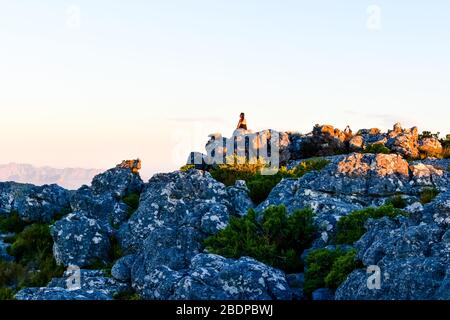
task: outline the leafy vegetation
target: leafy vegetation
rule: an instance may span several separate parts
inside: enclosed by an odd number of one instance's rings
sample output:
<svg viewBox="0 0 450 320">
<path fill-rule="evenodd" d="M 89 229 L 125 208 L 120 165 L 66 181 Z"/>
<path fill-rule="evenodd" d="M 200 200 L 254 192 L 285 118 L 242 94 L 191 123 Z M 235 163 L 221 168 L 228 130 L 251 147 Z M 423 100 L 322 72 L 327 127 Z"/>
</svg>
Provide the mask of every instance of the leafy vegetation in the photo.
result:
<svg viewBox="0 0 450 320">
<path fill-rule="evenodd" d="M 358 240 L 363 236 L 366 231 L 365 224 L 368 219 L 378 219 L 384 217 L 394 218 L 400 215 L 407 214 L 406 213 L 390 204 L 391 205 L 386 205 L 376 208 L 371 207 L 367 208 L 357 211 L 355 211 L 348 215 L 343 217 L 338 221 L 337 226 L 336 240 L 335 240 L 337 244 L 352 244 Z"/>
<path fill-rule="evenodd" d="M 381 144 L 371 144 L 367 146 L 366 147 L 363 152 L 363 153 L 382 154 L 389 154 L 392 152 L 388 148 Z"/>
<path fill-rule="evenodd" d="M 190 170 L 195 168 L 195 165 L 191 164 L 188 164 L 183 166 L 179 169 L 181 170 L 179 171 L 186 172 Z"/>
<path fill-rule="evenodd" d="M 132 215 L 138 208 L 139 207 L 140 195 L 139 193 L 130 193 L 122 198 L 122 201 L 129 207 L 128 212 L 128 217 L 131 217 Z"/>
<path fill-rule="evenodd" d="M 118 293 L 114 294 L 113 299 L 116 300 L 127 300 L 132 301 L 141 300 L 141 298 L 139 295 L 139 294 L 132 290 L 127 290 L 129 291 L 125 291 Z"/>
<path fill-rule="evenodd" d="M 435 188 L 425 188 L 420 194 L 420 200 L 422 204 L 426 204 L 431 202 L 439 193 L 439 191 Z"/>
<path fill-rule="evenodd" d="M 419 135 L 419 140 L 425 139 L 426 138 L 432 138 L 439 139 L 440 132 L 434 133 L 433 133 L 429 131 L 424 131 L 420 134 Z"/>
<path fill-rule="evenodd" d="M 298 178 L 311 171 L 318 171 L 325 167 L 330 162 L 322 158 L 314 158 L 302 162 L 296 167 L 290 170 L 285 167 L 281 167 L 278 172 L 272 175 L 265 175 L 261 174 L 261 170 L 266 166 L 262 161 L 254 161 L 250 162 L 242 161 L 230 161 L 230 163 L 218 165 L 211 169 L 210 173 L 214 179 L 223 183 L 228 186 L 234 185 L 237 180 L 245 180 L 250 191 L 250 196 L 254 203 L 258 204 L 264 201 L 268 196 L 274 187 L 284 178 Z"/>
<path fill-rule="evenodd" d="M 400 195 L 396 195 L 392 197 L 387 201 L 387 204 L 391 204 L 394 208 L 400 209 L 404 209 L 407 205 L 407 203 L 405 199 Z"/>
<path fill-rule="evenodd" d="M 5 300 L 15 300 L 15 293 L 12 289 L 4 287 L 0 287 L 0 301 Z"/>
<path fill-rule="evenodd" d="M 0 218 L 0 232 L 7 233 L 18 233 L 22 231 L 27 225 L 20 217 L 18 213 L 18 212 L 13 211 L 15 212 L 12 212 L 8 215 L 1 217 Z"/>
<path fill-rule="evenodd" d="M 11 245 L 8 249 L 8 253 L 15 258 L 15 262 L 0 261 L 0 295 L 6 298 L 12 298 L 16 291 L 24 287 L 39 287 L 46 286 L 49 281 L 53 278 L 62 276 L 65 268 L 57 265 L 52 253 L 53 243 L 49 225 L 37 223 L 24 227 L 24 229 L 8 239 Z M 13 230 L 17 231 L 22 224 L 14 217 L 10 219 L 15 223 L 7 225 L 14 227 L 7 230 Z"/>
<path fill-rule="evenodd" d="M 216 234 L 206 239 L 204 243 L 208 251 L 214 253 L 231 258 L 239 258 L 243 256 L 250 256 L 257 260 L 288 272 L 302 271 L 303 265 L 299 255 L 306 249 L 310 247 L 313 239 L 314 228 L 313 223 L 313 212 L 309 209 L 297 210 L 289 216 L 284 206 L 272 206 L 266 209 L 259 218 L 254 210 L 250 210 L 246 216 L 239 218 L 235 217 L 231 217 L 229 225 L 223 230 Z"/>
<path fill-rule="evenodd" d="M 315 290 L 326 287 L 332 289 L 337 289 L 346 279 L 351 272 L 356 269 L 362 267 L 362 263 L 356 260 L 356 250 L 345 251 L 338 247 L 336 250 L 322 249 L 314 250 L 307 255 L 306 262 L 307 269 L 305 275 L 305 282 L 304 289 L 306 294 L 310 297 Z"/>
</svg>

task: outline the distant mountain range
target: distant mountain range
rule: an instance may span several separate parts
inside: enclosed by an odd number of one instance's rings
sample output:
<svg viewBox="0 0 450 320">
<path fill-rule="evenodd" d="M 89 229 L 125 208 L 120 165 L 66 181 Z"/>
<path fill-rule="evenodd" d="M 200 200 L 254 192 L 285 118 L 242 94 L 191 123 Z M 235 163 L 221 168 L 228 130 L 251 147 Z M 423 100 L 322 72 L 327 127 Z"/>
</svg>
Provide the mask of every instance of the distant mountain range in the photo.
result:
<svg viewBox="0 0 450 320">
<path fill-rule="evenodd" d="M 10 163 L 5 165 L 0 165 L 0 181 L 11 181 L 23 183 L 30 183 L 36 185 L 52 184 L 54 183 L 68 189 L 77 189 L 84 184 L 90 185 L 93 177 L 104 170 L 98 169 L 68 168 L 60 169 L 44 166 L 46 167 L 37 167 L 27 164 Z"/>
</svg>

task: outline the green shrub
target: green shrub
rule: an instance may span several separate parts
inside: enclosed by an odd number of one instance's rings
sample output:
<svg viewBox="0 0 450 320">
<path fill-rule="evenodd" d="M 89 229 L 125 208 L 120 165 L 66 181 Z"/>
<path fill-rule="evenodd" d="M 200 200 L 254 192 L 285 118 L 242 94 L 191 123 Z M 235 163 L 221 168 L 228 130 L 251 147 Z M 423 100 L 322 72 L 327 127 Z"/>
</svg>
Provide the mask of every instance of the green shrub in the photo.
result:
<svg viewBox="0 0 450 320">
<path fill-rule="evenodd" d="M 265 200 L 276 185 L 284 178 L 299 178 L 305 174 L 312 171 L 318 171 L 325 167 L 330 161 L 320 158 L 314 158 L 301 162 L 296 168 L 289 170 L 285 167 L 281 167 L 278 172 L 272 175 L 262 175 L 261 171 L 264 167 L 263 162 L 257 162 L 251 163 L 247 162 L 243 163 L 229 163 L 216 166 L 210 170 L 212 177 L 218 181 L 223 183 L 227 186 L 233 186 L 237 180 L 245 180 L 250 192 L 250 197 L 255 204 L 259 204 Z"/>
<path fill-rule="evenodd" d="M 392 152 L 388 148 L 381 144 L 371 144 L 367 146 L 366 147 L 363 152 L 363 153 L 382 154 L 389 154 Z"/>
<path fill-rule="evenodd" d="M 24 270 L 25 275 L 17 274 L 17 276 L 13 277 L 20 287 L 39 287 L 46 286 L 49 281 L 53 278 L 62 276 L 64 270 L 64 266 L 58 266 L 53 257 L 53 240 L 50 234 L 50 229 L 48 225 L 42 224 L 32 224 L 24 229 L 22 232 L 16 235 L 12 244 L 8 249 L 9 254 L 15 257 L 17 264 L 21 266 Z"/>
<path fill-rule="evenodd" d="M 138 209 L 140 200 L 140 194 L 136 193 L 130 193 L 122 198 L 122 200 L 129 208 L 127 213 L 129 218 L 130 217 L 131 217 L 134 212 Z"/>
<path fill-rule="evenodd" d="M 346 279 L 349 274 L 354 270 L 361 267 L 361 263 L 356 260 L 356 250 L 347 251 L 337 248 L 336 250 L 322 249 L 315 250 L 309 253 L 306 259 L 307 270 L 305 274 L 305 281 L 304 288 L 305 292 L 309 297 L 317 289 L 325 287 L 332 289 L 338 288 Z"/>
<path fill-rule="evenodd" d="M 26 276 L 26 272 L 25 268 L 21 265 L 15 262 L 0 261 L 0 288 L 15 288 L 20 286 L 25 280 Z"/>
<path fill-rule="evenodd" d="M 440 132 L 434 133 L 433 133 L 429 131 L 423 131 L 420 135 L 419 133 L 418 139 L 421 140 L 427 138 L 432 138 L 439 139 Z"/>
<path fill-rule="evenodd" d="M 358 240 L 363 236 L 366 230 L 364 226 L 367 220 L 371 218 L 373 219 L 377 219 L 385 217 L 393 218 L 406 213 L 396 208 L 391 205 L 386 205 L 376 208 L 369 207 L 359 211 L 355 211 L 348 215 L 343 217 L 337 222 L 336 244 L 352 244 Z"/>
<path fill-rule="evenodd" d="M 313 222 L 313 212 L 309 209 L 298 210 L 289 216 L 284 206 L 271 206 L 263 212 L 259 218 L 254 210 L 250 210 L 246 216 L 239 218 L 235 217 L 231 217 L 229 225 L 226 228 L 215 235 L 208 237 L 204 242 L 206 249 L 210 252 L 231 258 L 239 258 L 243 256 L 250 256 L 262 262 L 289 272 L 301 271 L 303 267 L 300 257 L 301 252 L 311 246 L 314 231 Z"/>
<path fill-rule="evenodd" d="M 405 199 L 400 195 L 396 195 L 392 197 L 387 201 L 387 204 L 391 204 L 394 208 L 400 209 L 404 209 L 407 205 L 407 203 Z"/>
<path fill-rule="evenodd" d="M 129 291 L 125 291 L 118 293 L 114 294 L 113 299 L 116 300 L 123 300 L 134 301 L 141 300 L 141 298 L 139 295 L 139 294 L 132 290 L 127 290 Z"/>
<path fill-rule="evenodd" d="M 420 194 L 420 200 L 422 204 L 426 204 L 431 202 L 439 193 L 439 191 L 435 188 L 425 188 Z"/>
<path fill-rule="evenodd" d="M 15 300 L 15 294 L 14 290 L 13 290 L 9 288 L 1 288 L 0 286 L 0 301 L 9 300 Z"/>
<path fill-rule="evenodd" d="M 0 232 L 7 233 L 18 233 L 22 231 L 26 227 L 27 223 L 26 223 L 22 220 L 17 212 L 12 212 L 9 215 L 0 217 Z"/>
<path fill-rule="evenodd" d="M 185 165 L 180 168 L 180 171 L 185 172 L 189 171 L 190 170 L 195 168 L 195 165 L 191 164 L 187 164 L 189 165 Z"/>
<path fill-rule="evenodd" d="M 255 204 L 259 204 L 266 200 L 270 193 L 277 184 L 283 179 L 282 174 L 278 173 L 274 175 L 262 175 L 258 173 L 247 182 L 247 186 L 249 190 L 249 195 L 252 200 Z"/>
</svg>

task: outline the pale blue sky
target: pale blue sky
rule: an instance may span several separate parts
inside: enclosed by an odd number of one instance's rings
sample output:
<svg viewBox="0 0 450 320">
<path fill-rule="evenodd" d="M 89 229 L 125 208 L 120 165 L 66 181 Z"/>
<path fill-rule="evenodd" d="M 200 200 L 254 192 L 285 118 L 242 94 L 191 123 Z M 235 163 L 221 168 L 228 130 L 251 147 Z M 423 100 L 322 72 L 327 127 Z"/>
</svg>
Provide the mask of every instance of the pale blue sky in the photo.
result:
<svg viewBox="0 0 450 320">
<path fill-rule="evenodd" d="M 123 159 L 140 156 L 144 161 L 144 174 L 175 169 L 184 161 L 190 149 L 202 150 L 208 133 L 219 132 L 230 135 L 241 111 L 246 111 L 251 129 L 269 128 L 307 132 L 317 123 L 331 123 L 343 128 L 349 123 L 353 129 L 376 126 L 386 129 L 399 120 L 406 126 L 418 125 L 420 130 L 450 132 L 450 1 L 367 1 L 361 0 L 339 1 L 250 1 L 246 0 L 162 1 L 59 1 L 0 1 L 0 163 L 21 162 L 59 167 L 73 166 L 107 168 Z M 375 31 L 367 26 L 373 17 L 366 11 L 372 4 L 382 9 L 378 27 Z M 77 9 L 81 17 L 77 25 Z"/>
</svg>

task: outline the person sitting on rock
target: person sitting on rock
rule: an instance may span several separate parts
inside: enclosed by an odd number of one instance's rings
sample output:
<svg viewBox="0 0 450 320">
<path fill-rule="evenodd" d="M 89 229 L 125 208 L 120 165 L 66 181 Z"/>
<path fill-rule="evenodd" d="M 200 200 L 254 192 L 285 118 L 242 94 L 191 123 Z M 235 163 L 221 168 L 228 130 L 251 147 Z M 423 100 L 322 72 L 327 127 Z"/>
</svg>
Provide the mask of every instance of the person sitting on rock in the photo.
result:
<svg viewBox="0 0 450 320">
<path fill-rule="evenodd" d="M 247 123 L 245 118 L 245 114 L 243 113 L 240 114 L 240 119 L 237 126 L 237 129 L 242 129 L 247 130 Z"/>
</svg>

